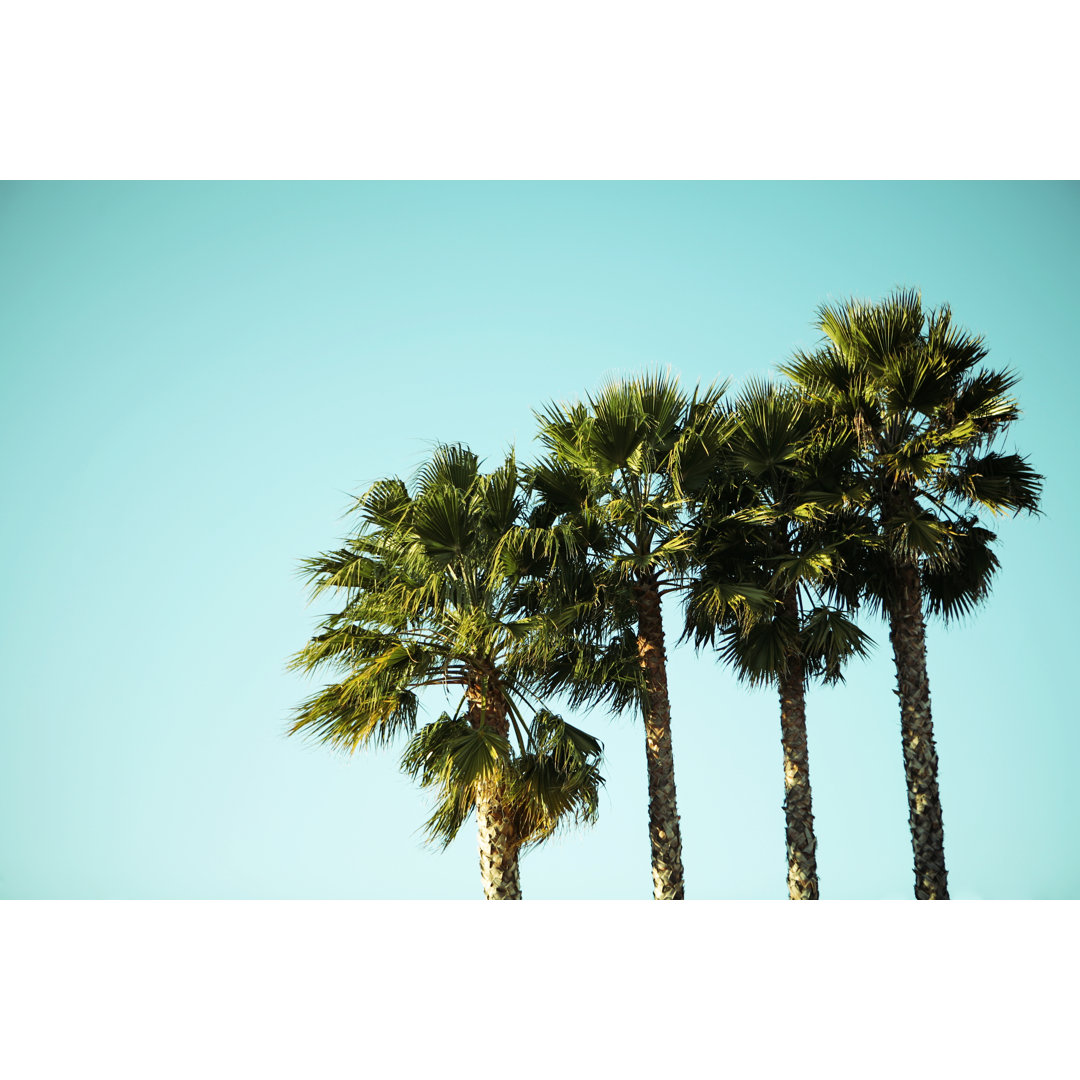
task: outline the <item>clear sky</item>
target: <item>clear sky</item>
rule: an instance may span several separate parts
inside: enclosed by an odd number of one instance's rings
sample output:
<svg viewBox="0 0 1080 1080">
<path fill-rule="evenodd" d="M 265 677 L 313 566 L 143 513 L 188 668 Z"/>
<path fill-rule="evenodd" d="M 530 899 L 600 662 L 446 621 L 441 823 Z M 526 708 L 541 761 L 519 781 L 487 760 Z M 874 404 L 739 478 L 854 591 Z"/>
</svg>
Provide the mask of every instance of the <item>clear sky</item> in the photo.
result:
<svg viewBox="0 0 1080 1080">
<path fill-rule="evenodd" d="M 951 891 L 955 898 L 1078 898 L 1077 709 L 1066 692 L 1075 654 L 1077 487 L 1069 462 L 1076 430 L 1080 185 L 1073 183 L 17 183 L 0 186 L 0 347 L 4 501 L 0 759 L 0 898 L 469 898 L 481 895 L 473 829 L 440 854 L 421 843 L 428 798 L 396 770 L 396 751 L 341 756 L 284 734 L 290 712 L 311 686 L 284 668 L 329 603 L 307 604 L 296 563 L 344 536 L 349 498 L 381 475 L 412 473 L 434 441 L 463 440 L 492 462 L 512 443 L 524 459 L 533 454 L 533 407 L 586 392 L 607 374 L 670 365 L 687 382 L 766 374 L 796 347 L 813 345 L 816 306 L 854 294 L 874 300 L 898 285 L 921 287 L 927 305 L 950 302 L 957 320 L 987 336 L 992 364 L 1018 370 L 1023 415 L 1012 441 L 1046 476 L 1045 517 L 999 522 L 1001 570 L 991 601 L 966 625 L 930 629 L 929 658 Z M 723 668 L 684 647 L 671 650 L 674 743 L 688 898 L 786 897 L 779 716 L 773 692 L 743 690 Z M 813 689 L 807 703 L 822 898 L 910 898 L 913 876 L 893 671 L 885 628 L 866 622 L 879 647 L 839 690 Z M 596 712 L 576 720 L 607 743 L 606 784 L 598 827 L 554 840 L 521 865 L 526 898 L 648 898 L 651 894 L 641 722 Z"/>
</svg>

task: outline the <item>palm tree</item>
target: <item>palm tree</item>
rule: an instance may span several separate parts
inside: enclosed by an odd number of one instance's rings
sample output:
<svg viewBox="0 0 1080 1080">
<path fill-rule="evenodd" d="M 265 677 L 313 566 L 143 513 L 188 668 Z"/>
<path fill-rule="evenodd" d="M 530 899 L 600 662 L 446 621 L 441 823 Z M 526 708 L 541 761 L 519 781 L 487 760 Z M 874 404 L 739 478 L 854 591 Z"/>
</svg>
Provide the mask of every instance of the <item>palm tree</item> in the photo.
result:
<svg viewBox="0 0 1080 1080">
<path fill-rule="evenodd" d="M 979 524 L 978 512 L 1037 512 L 1042 479 L 1021 456 L 994 447 L 1020 413 L 1011 391 L 1018 379 L 1013 373 L 979 368 L 988 353 L 981 338 L 954 325 L 948 306 L 925 312 L 917 291 L 898 291 L 877 305 L 854 300 L 820 308 L 817 324 L 825 336 L 824 347 L 809 353 L 799 352 L 781 368 L 808 396 L 828 409 L 833 423 L 856 438 L 860 450 L 857 469 L 868 490 L 868 515 L 875 542 L 849 554 L 863 595 L 887 617 L 896 666 L 917 899 L 948 899 L 941 805 L 926 659 L 924 610 L 950 618 L 964 614 L 987 595 L 998 563 L 990 548 L 995 535 Z"/>
<path fill-rule="evenodd" d="M 736 428 L 699 503 L 695 540 L 696 576 L 686 598 L 686 638 L 718 647 L 720 656 L 750 685 L 772 684 L 779 692 L 785 784 L 785 813 L 789 898 L 816 901 L 819 892 L 805 715 L 806 681 L 813 676 L 840 682 L 846 659 L 865 654 L 870 641 L 841 607 L 828 604 L 831 583 L 840 567 L 840 550 L 859 526 L 850 511 L 860 497 L 848 474 L 852 440 L 832 437 L 821 429 L 808 402 L 795 392 L 751 382 L 735 403 Z M 750 582 L 772 599 L 771 609 L 760 615 L 732 598 L 746 594 Z"/>
<path fill-rule="evenodd" d="M 356 501 L 362 525 L 341 549 L 304 561 L 315 596 L 331 589 L 344 594 L 344 607 L 323 619 L 319 632 L 295 658 L 294 667 L 308 671 L 330 667 L 341 676 L 300 705 L 292 728 L 348 751 L 410 735 L 402 767 L 437 794 L 435 811 L 427 824 L 428 838 L 448 844 L 476 808 L 482 881 L 487 899 L 521 899 L 518 858 L 523 849 L 549 836 L 562 821 L 595 821 L 598 804 L 600 743 L 543 708 L 534 691 L 545 657 L 561 639 L 552 615 L 520 615 L 519 583 L 499 549 L 525 510 L 514 455 L 491 473 L 481 474 L 477 457 L 464 446 L 438 446 L 417 477 L 412 493 L 400 478 L 382 479 Z M 416 730 L 419 690 L 439 686 L 461 694 L 456 711 Z"/>
<path fill-rule="evenodd" d="M 653 374 L 612 381 L 578 404 L 549 404 L 537 414 L 547 456 L 526 474 L 539 500 L 526 539 L 534 556 L 548 559 L 567 595 L 579 601 L 592 590 L 593 606 L 582 603 L 570 635 L 572 660 L 552 675 L 550 685 L 562 682 L 574 701 L 640 703 L 645 724 L 653 882 L 655 899 L 683 899 L 685 889 L 675 782 L 661 597 L 681 587 L 691 538 L 687 527 L 689 498 L 706 479 L 727 422 L 718 406 L 723 390 L 715 385 L 687 397 L 671 375 Z M 637 679 L 626 671 L 629 659 L 637 665 Z"/>
</svg>

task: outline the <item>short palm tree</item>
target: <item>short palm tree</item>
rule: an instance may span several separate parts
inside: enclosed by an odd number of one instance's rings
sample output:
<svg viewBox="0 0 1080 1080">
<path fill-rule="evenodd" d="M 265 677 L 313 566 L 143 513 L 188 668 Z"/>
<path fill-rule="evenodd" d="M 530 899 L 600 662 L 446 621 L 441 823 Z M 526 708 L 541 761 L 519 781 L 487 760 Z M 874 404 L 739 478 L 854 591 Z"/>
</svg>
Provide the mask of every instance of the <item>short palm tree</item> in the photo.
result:
<svg viewBox="0 0 1080 1080">
<path fill-rule="evenodd" d="M 819 309 L 818 326 L 826 337 L 822 349 L 798 353 L 781 368 L 810 398 L 828 410 L 833 423 L 856 438 L 859 450 L 857 469 L 866 486 L 872 542 L 849 554 L 849 566 L 861 562 L 858 585 L 863 595 L 887 617 L 895 659 L 915 874 L 915 896 L 920 899 L 948 899 L 942 816 L 926 660 L 924 610 L 949 617 L 964 614 L 987 595 L 998 563 L 989 547 L 995 536 L 978 523 L 978 512 L 1037 512 L 1042 480 L 1023 457 L 994 447 L 1020 413 L 1012 392 L 1017 376 L 978 367 L 988 354 L 982 339 L 954 325 L 949 307 L 924 312 L 918 292 L 901 290 L 877 304 L 852 301 Z"/>
<path fill-rule="evenodd" d="M 382 479 L 356 502 L 363 526 L 340 549 L 305 561 L 314 596 L 332 590 L 344 596 L 344 607 L 324 619 L 319 632 L 293 661 L 302 670 L 334 669 L 341 677 L 309 698 L 298 710 L 292 732 L 307 732 L 334 746 L 348 750 L 409 735 L 402 766 L 437 794 L 436 810 L 427 825 L 429 837 L 449 844 L 475 808 L 478 817 L 481 874 L 488 899 L 520 899 L 519 853 L 548 836 L 561 822 L 595 820 L 598 804 L 600 743 L 545 709 L 534 694 L 545 657 L 562 638 L 550 614 L 522 615 L 517 579 L 499 549 L 518 524 L 525 507 L 513 455 L 491 473 L 481 474 L 477 457 L 464 446 L 439 446 L 410 489 L 400 478 Z M 456 710 L 417 730 L 418 690 L 438 686 L 461 694 Z"/>
<path fill-rule="evenodd" d="M 785 784 L 785 815 L 789 897 L 796 900 L 818 900 L 819 889 L 807 743 L 805 700 L 807 679 L 816 676 L 830 682 L 841 680 L 845 660 L 865 653 L 870 641 L 841 606 L 827 603 L 840 562 L 840 551 L 860 525 L 852 510 L 861 497 L 848 472 L 852 440 L 831 438 L 816 422 L 811 404 L 794 391 L 751 382 L 734 404 L 735 428 L 699 504 L 695 535 L 695 561 L 698 571 L 686 596 L 686 636 L 718 648 L 721 657 L 750 685 L 774 685 L 779 693 Z M 773 602 L 763 615 L 732 599 L 746 596 L 754 586 Z"/>
<path fill-rule="evenodd" d="M 550 404 L 538 413 L 540 439 L 548 455 L 527 474 L 538 500 L 529 535 L 533 550 L 548 559 L 553 574 L 571 582 L 567 594 L 579 600 L 591 593 L 594 604 L 583 603 L 570 633 L 575 660 L 561 671 L 573 700 L 641 704 L 645 725 L 653 883 L 655 899 L 684 899 L 685 889 L 672 748 L 662 596 L 682 587 L 690 540 L 688 500 L 706 478 L 727 423 L 719 405 L 723 389 L 714 386 L 687 396 L 671 375 L 653 374 L 612 381 L 577 404 Z M 626 672 L 630 661 L 637 666 L 637 679 Z"/>
</svg>

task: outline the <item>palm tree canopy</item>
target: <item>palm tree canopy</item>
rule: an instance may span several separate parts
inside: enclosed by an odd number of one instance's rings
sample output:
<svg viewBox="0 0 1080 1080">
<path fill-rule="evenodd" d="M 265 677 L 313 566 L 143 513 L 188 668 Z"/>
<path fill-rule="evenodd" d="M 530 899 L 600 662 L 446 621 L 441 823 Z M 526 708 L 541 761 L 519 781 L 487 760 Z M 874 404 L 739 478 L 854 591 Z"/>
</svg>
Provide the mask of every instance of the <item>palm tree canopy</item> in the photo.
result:
<svg viewBox="0 0 1080 1080">
<path fill-rule="evenodd" d="M 689 497 L 700 487 L 713 467 L 715 451 L 729 424 L 719 405 L 725 387 L 713 385 L 687 396 L 671 374 L 656 373 L 608 382 L 595 394 L 576 404 L 550 404 L 537 414 L 540 424 L 539 438 L 549 455 L 526 474 L 541 499 L 532 524 L 546 527 L 560 521 L 566 527 L 554 530 L 547 542 L 573 537 L 569 549 L 601 552 L 622 580 L 645 574 L 681 573 L 689 541 L 685 510 Z"/>
<path fill-rule="evenodd" d="M 876 525 L 879 550 L 863 546 L 868 599 L 878 607 L 888 604 L 887 575 L 880 572 L 891 563 L 920 564 L 930 609 L 950 618 L 967 613 L 987 592 L 998 563 L 990 548 L 995 535 L 978 523 L 978 513 L 1037 513 L 1043 480 L 1024 457 L 996 446 L 1020 412 L 1012 391 L 1017 375 L 979 367 L 988 354 L 983 339 L 955 325 L 948 305 L 925 312 L 918 292 L 902 289 L 876 305 L 856 300 L 821 307 L 817 324 L 825 337 L 822 348 L 797 354 L 781 368 L 811 400 L 828 410 L 835 425 L 859 441 L 857 468 L 866 485 Z"/>
<path fill-rule="evenodd" d="M 863 531 L 858 509 L 866 496 L 865 486 L 850 469 L 855 440 L 836 428 L 825 425 L 815 404 L 794 389 L 751 380 L 734 402 L 732 431 L 717 460 L 717 467 L 699 500 L 694 535 L 694 558 L 698 569 L 686 597 L 684 637 L 715 646 L 741 678 L 753 684 L 777 681 L 795 656 L 806 674 L 841 680 L 843 664 L 852 656 L 865 654 L 871 639 L 854 624 L 835 584 L 844 567 L 844 551 Z M 744 594 L 754 587 L 768 603 L 733 605 L 731 597 Z"/>
<path fill-rule="evenodd" d="M 380 480 L 355 502 L 361 528 L 338 549 L 304 561 L 304 572 L 316 597 L 331 591 L 344 598 L 342 609 L 325 617 L 318 632 L 294 659 L 292 667 L 307 671 L 332 669 L 339 677 L 300 705 L 292 729 L 351 752 L 365 745 L 409 737 L 402 767 L 437 792 L 437 807 L 427 826 L 430 837 L 449 843 L 467 818 L 481 783 L 497 779 L 504 788 L 522 845 L 542 840 L 563 820 L 595 820 L 601 775 L 598 770 L 601 743 L 544 709 L 536 694 L 544 664 L 560 643 L 558 612 L 524 613 L 522 588 L 513 561 L 506 556 L 506 538 L 518 527 L 526 507 L 513 454 L 491 473 L 481 473 L 477 456 L 461 445 L 439 445 L 410 486 L 397 477 Z M 438 686 L 460 695 L 455 712 L 417 729 L 419 690 Z"/>
</svg>

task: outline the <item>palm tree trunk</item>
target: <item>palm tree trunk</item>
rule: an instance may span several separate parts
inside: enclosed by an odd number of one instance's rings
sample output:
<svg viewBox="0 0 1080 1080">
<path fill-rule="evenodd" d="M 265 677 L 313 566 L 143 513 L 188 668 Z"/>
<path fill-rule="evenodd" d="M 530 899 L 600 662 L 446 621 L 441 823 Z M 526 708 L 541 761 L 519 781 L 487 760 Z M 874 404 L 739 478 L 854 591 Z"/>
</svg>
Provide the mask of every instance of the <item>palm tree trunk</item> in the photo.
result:
<svg viewBox="0 0 1080 1080">
<path fill-rule="evenodd" d="M 677 809 L 670 722 L 670 706 L 667 687 L 665 642 L 659 593 L 655 577 L 650 575 L 638 585 L 638 607 L 639 621 L 638 652 L 646 683 L 646 704 L 645 717 L 649 802 L 649 822 L 654 890 L 654 898 L 660 900 L 684 900 L 684 880 L 681 851 L 681 839 Z"/>
<path fill-rule="evenodd" d="M 476 800 L 477 810 L 480 864 L 485 897 L 489 900 L 521 900 L 518 849 L 513 840 L 513 830 L 505 811 L 500 786 L 494 781 L 481 785 Z"/>
<path fill-rule="evenodd" d="M 805 669 L 802 657 L 796 652 L 788 655 L 786 669 L 779 677 L 779 688 L 782 744 L 784 753 L 786 842 L 787 849 L 789 898 L 793 900 L 815 900 L 819 898 L 816 858 L 816 839 L 813 820 L 805 714 Z M 792 595 L 784 607 L 798 620 L 797 602 Z"/>
<path fill-rule="evenodd" d="M 476 795 L 480 865 L 485 898 L 489 900 L 522 900 L 519 871 L 519 846 L 514 835 L 513 823 L 507 813 L 502 781 L 491 779 L 478 784 Z M 477 679 L 467 686 L 466 695 L 469 702 L 469 721 L 475 727 L 483 725 L 491 727 L 505 737 L 510 733 L 506 705 L 500 686 L 497 673 L 492 665 L 484 663 Z"/>
<path fill-rule="evenodd" d="M 914 856 L 915 896 L 921 900 L 945 900 L 949 898 L 944 854 L 942 813 L 938 785 L 938 763 L 934 740 L 926 659 L 925 626 L 922 611 L 922 594 L 918 566 L 902 565 L 897 568 L 894 599 L 890 607 L 890 635 L 896 664 L 898 693 L 900 699 L 902 737 L 909 806 L 909 818 Z"/>
</svg>

